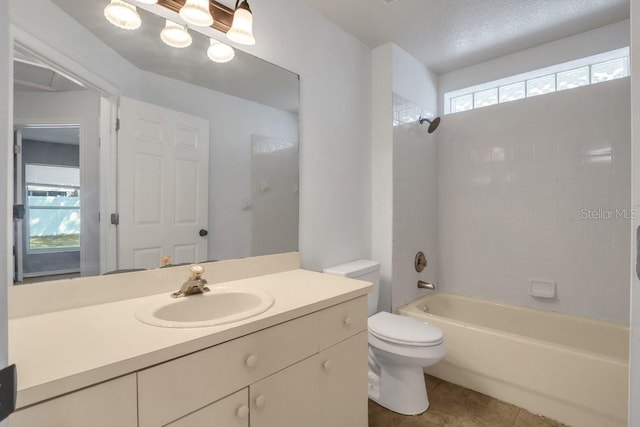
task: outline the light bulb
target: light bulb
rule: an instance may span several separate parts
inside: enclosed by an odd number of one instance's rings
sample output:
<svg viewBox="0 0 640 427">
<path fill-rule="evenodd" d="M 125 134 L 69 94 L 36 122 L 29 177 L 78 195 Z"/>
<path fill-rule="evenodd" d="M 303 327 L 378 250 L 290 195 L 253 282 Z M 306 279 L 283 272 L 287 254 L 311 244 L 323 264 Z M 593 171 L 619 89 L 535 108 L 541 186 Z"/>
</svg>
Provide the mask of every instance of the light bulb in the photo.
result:
<svg viewBox="0 0 640 427">
<path fill-rule="evenodd" d="M 190 46 L 192 43 L 192 37 L 188 32 L 185 26 L 176 23 L 166 19 L 166 24 L 164 29 L 161 32 L 160 36 L 163 42 L 170 46 L 177 48 L 184 48 Z"/>
<path fill-rule="evenodd" d="M 209 4 L 209 0 L 187 0 L 179 12 L 180 16 L 187 22 L 193 25 L 207 27 L 213 25 L 213 18 L 210 12 Z"/>
<path fill-rule="evenodd" d="M 230 46 L 213 39 L 210 39 L 210 45 L 207 51 L 208 56 L 213 62 L 223 63 L 231 61 L 234 57 L 235 53 L 234 49 Z"/>
<path fill-rule="evenodd" d="M 114 25 L 120 28 L 128 30 L 133 30 L 139 28 L 141 24 L 141 18 L 137 12 L 136 7 L 120 0 L 113 0 L 104 8 L 104 14 L 107 20 Z"/>
<path fill-rule="evenodd" d="M 234 13 L 232 25 L 227 33 L 227 37 L 231 40 L 244 45 L 254 45 L 256 41 L 252 29 L 253 17 L 247 1 L 245 0 L 237 7 Z"/>
</svg>

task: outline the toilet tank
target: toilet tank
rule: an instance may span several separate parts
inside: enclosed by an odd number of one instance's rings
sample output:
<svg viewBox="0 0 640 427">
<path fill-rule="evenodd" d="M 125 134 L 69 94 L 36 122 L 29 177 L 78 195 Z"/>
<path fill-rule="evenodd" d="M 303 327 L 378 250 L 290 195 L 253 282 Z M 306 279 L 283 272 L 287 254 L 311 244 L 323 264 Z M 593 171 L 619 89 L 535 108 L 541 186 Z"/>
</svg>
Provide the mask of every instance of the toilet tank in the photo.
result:
<svg viewBox="0 0 640 427">
<path fill-rule="evenodd" d="M 368 315 L 371 316 L 377 312 L 379 293 L 379 270 L 380 264 L 376 261 L 362 259 L 323 269 L 323 273 L 333 274 L 369 282 L 373 283 L 373 290 L 368 296 Z"/>
</svg>

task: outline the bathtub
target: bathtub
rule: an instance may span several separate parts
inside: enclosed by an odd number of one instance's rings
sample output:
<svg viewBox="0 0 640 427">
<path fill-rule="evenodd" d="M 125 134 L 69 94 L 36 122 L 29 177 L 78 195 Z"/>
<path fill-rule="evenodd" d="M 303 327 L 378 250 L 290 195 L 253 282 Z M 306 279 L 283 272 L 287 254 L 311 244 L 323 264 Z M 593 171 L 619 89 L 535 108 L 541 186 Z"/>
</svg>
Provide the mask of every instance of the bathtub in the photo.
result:
<svg viewBox="0 0 640 427">
<path fill-rule="evenodd" d="M 398 313 L 423 320 L 443 329 L 448 354 L 441 362 L 424 370 L 429 374 L 522 407 L 536 414 L 540 414 L 575 427 L 627 426 L 629 328 L 624 325 L 518 306 L 500 304 L 469 297 L 436 292 L 398 309 Z"/>
</svg>

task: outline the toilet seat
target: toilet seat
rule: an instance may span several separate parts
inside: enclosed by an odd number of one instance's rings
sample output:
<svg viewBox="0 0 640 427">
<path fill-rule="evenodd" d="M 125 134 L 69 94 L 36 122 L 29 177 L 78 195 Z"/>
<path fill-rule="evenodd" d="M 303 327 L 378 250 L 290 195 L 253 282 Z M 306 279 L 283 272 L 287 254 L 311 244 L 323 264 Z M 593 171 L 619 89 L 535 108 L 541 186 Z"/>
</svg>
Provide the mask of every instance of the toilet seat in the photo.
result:
<svg viewBox="0 0 640 427">
<path fill-rule="evenodd" d="M 386 342 L 411 346 L 418 346 L 422 347 L 435 346 L 443 343 L 444 339 L 442 330 L 435 326 L 410 317 L 398 315 L 386 312 L 380 312 L 368 318 L 368 330 L 370 334 L 381 340 Z"/>
</svg>

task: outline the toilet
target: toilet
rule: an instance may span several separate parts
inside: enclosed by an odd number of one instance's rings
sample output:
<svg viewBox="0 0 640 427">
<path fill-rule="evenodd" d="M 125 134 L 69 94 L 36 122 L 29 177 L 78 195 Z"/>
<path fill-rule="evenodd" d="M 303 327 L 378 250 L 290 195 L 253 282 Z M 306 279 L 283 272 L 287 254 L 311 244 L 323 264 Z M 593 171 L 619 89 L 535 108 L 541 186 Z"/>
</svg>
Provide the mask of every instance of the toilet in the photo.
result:
<svg viewBox="0 0 640 427">
<path fill-rule="evenodd" d="M 385 312 L 376 313 L 379 294 L 379 263 L 371 260 L 359 260 L 324 269 L 324 273 L 334 274 L 356 279 L 372 282 L 374 287 L 368 298 L 368 312 L 369 378 L 368 393 L 371 400 L 395 412 L 406 415 L 420 414 L 428 409 L 429 404 L 423 372 L 423 367 L 433 365 L 442 359 L 446 353 L 443 332 L 437 327 L 413 318 Z"/>
</svg>

